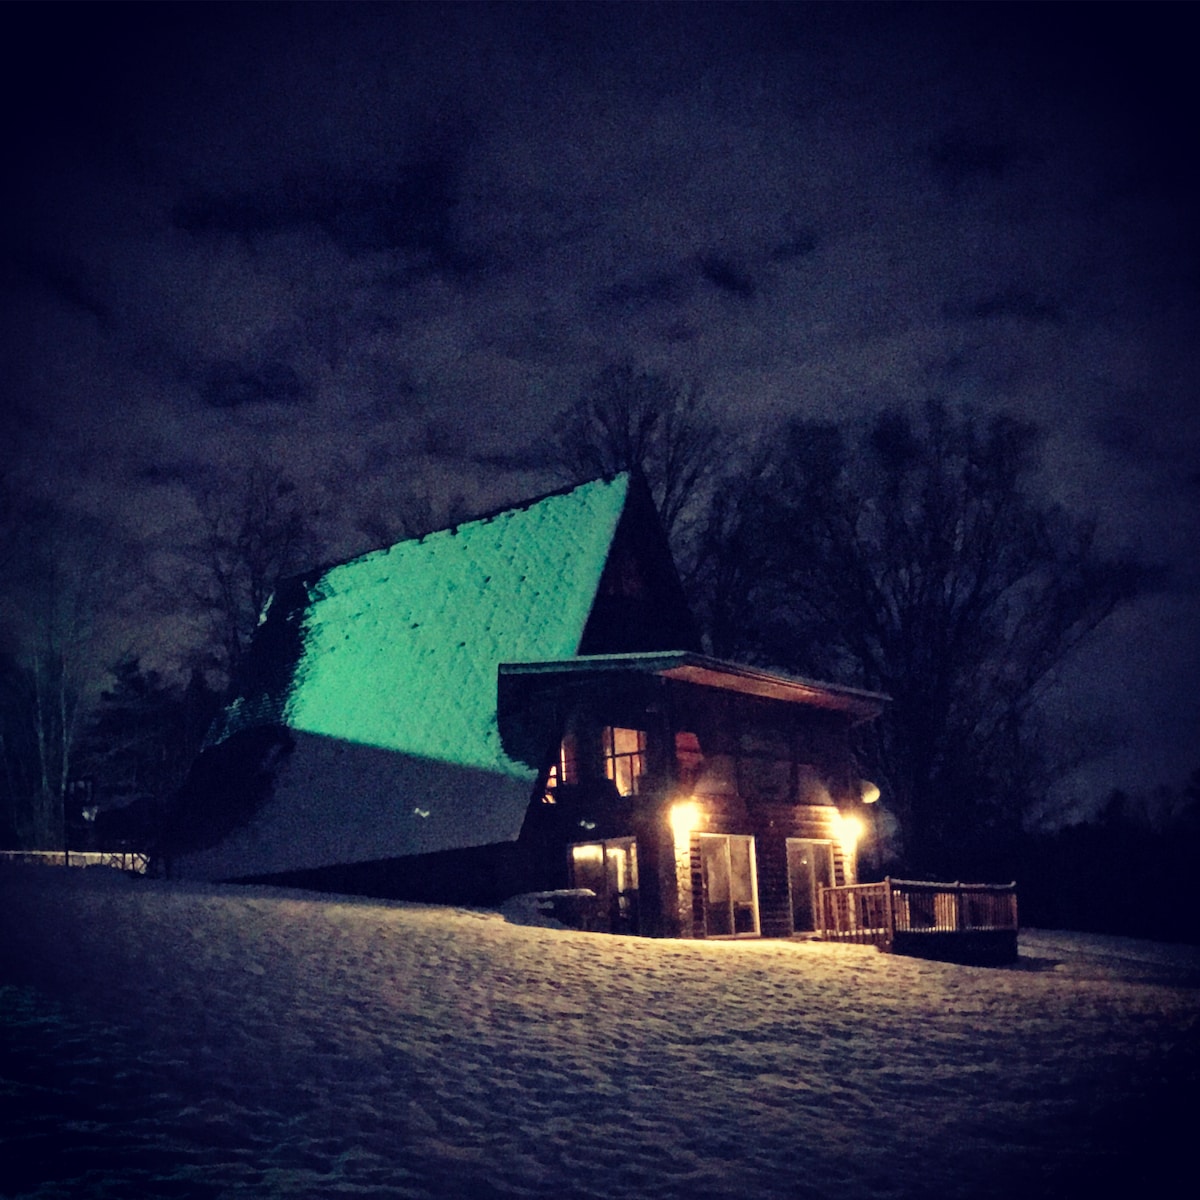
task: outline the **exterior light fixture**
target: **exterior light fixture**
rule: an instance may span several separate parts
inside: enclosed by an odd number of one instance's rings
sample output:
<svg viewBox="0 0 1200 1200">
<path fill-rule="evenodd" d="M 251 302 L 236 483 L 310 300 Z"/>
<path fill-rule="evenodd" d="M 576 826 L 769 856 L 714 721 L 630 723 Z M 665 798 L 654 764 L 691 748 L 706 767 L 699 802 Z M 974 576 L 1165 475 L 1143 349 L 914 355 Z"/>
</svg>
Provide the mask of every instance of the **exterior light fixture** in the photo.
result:
<svg viewBox="0 0 1200 1200">
<path fill-rule="evenodd" d="M 868 780 L 860 780 L 860 798 L 863 804 L 875 804 L 880 798 L 881 793 L 878 785 Z"/>
<path fill-rule="evenodd" d="M 699 804 L 694 800 L 678 801 L 670 808 L 669 819 L 676 841 L 686 840 L 689 836 L 700 824 L 701 812 Z"/>
<path fill-rule="evenodd" d="M 848 854 L 852 854 L 865 831 L 864 823 L 858 817 L 839 813 L 836 819 L 836 835 L 844 850 Z"/>
</svg>

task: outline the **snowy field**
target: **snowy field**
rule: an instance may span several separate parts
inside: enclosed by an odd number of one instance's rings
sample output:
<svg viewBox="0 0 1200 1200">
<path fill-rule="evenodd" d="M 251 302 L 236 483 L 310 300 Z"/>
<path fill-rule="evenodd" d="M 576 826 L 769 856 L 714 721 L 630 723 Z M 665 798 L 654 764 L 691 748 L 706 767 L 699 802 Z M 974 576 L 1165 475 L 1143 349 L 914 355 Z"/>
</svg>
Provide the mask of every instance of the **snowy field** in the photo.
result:
<svg viewBox="0 0 1200 1200">
<path fill-rule="evenodd" d="M 496 913 L 328 898 L 306 893 L 134 880 L 112 871 L 7 866 L 0 871 L 0 1195 L 11 1197 L 605 1197 L 769 1197 L 908 1198 L 1150 1195 L 1191 1164 L 1200 1094 L 1200 951 L 1121 939 L 1025 931 L 1016 968 L 970 968 L 881 955 L 871 948 L 776 942 L 679 943 L 595 935 L 517 924 Z"/>
</svg>

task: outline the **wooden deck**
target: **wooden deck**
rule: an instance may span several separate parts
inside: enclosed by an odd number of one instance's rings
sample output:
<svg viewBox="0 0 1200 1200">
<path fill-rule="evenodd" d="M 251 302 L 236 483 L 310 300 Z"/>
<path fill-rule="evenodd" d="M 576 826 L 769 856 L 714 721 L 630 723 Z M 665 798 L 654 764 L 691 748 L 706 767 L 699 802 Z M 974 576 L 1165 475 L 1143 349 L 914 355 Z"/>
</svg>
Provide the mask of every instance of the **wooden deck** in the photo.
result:
<svg viewBox="0 0 1200 1200">
<path fill-rule="evenodd" d="M 822 935 L 827 940 L 877 945 L 886 951 L 934 959 L 990 965 L 1016 961 L 1017 952 L 1018 914 L 1016 884 L 997 885 L 899 880 L 890 877 L 879 883 L 822 888 L 820 900 Z"/>
</svg>

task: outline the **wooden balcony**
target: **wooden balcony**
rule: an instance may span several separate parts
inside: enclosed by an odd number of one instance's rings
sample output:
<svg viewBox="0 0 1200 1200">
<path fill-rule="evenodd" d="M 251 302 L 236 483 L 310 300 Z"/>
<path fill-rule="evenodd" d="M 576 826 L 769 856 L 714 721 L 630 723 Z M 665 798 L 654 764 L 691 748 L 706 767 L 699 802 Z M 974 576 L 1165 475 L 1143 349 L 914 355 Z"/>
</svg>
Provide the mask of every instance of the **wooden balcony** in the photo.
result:
<svg viewBox="0 0 1200 1200">
<path fill-rule="evenodd" d="M 1017 952 L 1018 914 L 1016 884 L 996 885 L 897 880 L 890 877 L 879 883 L 821 888 L 820 919 L 822 936 L 827 940 L 877 945 L 885 951 L 941 960 L 990 965 L 1016 961 Z"/>
</svg>

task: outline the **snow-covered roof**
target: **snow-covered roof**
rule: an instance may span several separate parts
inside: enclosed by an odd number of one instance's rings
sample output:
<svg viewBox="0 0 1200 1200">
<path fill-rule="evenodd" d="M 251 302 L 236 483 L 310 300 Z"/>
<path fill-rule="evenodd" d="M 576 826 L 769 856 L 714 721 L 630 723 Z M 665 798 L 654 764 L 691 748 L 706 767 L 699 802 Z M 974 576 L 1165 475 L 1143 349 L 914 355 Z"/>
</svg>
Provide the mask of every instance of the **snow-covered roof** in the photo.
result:
<svg viewBox="0 0 1200 1200">
<path fill-rule="evenodd" d="M 327 569 L 307 585 L 308 597 L 300 623 L 299 652 L 282 705 L 271 705 L 288 728 L 468 766 L 527 774 L 503 754 L 496 729 L 496 675 L 500 661 L 572 656 L 578 647 L 625 502 L 629 479 L 623 474 L 377 551 Z M 250 723 L 239 716 L 240 697 L 234 704 L 222 736 Z"/>
<path fill-rule="evenodd" d="M 518 835 L 536 774 L 535 766 L 506 755 L 497 729 L 497 675 L 502 661 L 567 658 L 577 653 L 630 489 L 629 475 L 599 480 L 336 565 L 292 585 L 267 612 L 251 653 L 255 677 L 229 707 L 212 742 L 259 724 L 280 724 L 293 731 L 296 748 L 281 769 L 267 813 L 204 856 L 205 876 L 231 877 L 390 857 L 513 839 Z"/>
</svg>

